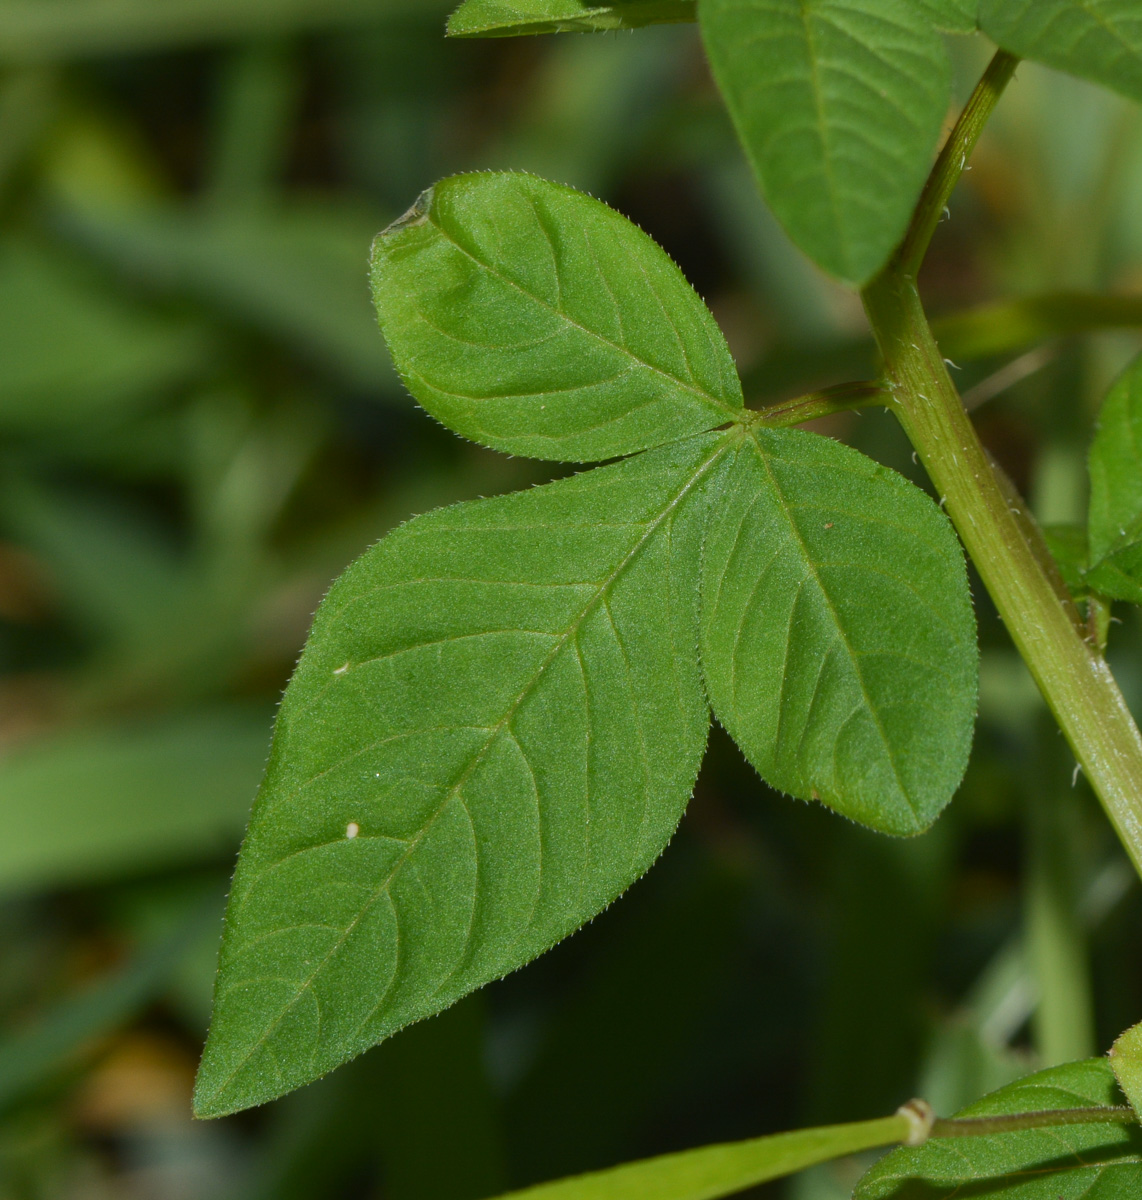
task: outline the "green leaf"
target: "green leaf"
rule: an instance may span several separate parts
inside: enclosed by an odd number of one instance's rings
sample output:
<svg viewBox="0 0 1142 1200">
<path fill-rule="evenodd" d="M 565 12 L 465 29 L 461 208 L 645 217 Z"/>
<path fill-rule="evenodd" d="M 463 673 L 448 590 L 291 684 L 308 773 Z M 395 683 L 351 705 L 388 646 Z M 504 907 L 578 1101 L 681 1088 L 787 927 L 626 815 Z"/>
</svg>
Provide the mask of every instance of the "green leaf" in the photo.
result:
<svg viewBox="0 0 1142 1200">
<path fill-rule="evenodd" d="M 530 960 L 592 917 L 643 873 L 661 852 L 689 801 L 709 721 L 696 656 L 699 543 L 708 485 L 729 446 L 724 437 L 707 435 L 530 491 L 438 510 L 400 527 L 350 568 L 324 601 L 279 715 L 269 765 L 235 877 L 222 953 L 214 1019 L 195 1094 L 198 1113 L 211 1117 L 267 1100 L 322 1074 L 394 1032 Z"/>
<path fill-rule="evenodd" d="M 1085 577 L 1089 586 L 1104 596 L 1142 604 L 1142 356 L 1131 365 L 1106 397 L 1090 454 L 1091 499 L 1089 516 L 1090 568 Z"/>
<path fill-rule="evenodd" d="M 703 544 L 701 650 L 704 675 L 714 712 L 768 784 L 803 799 L 819 799 L 845 816 L 886 833 L 905 835 L 925 830 L 949 801 L 962 776 L 970 748 L 977 692 L 978 650 L 962 552 L 949 523 L 927 496 L 901 477 L 842 444 L 800 431 L 755 429 L 741 444 L 728 470 Z"/>
<path fill-rule="evenodd" d="M 270 728 L 269 712 L 234 706 L 224 709 L 142 723 L 70 731 L 12 748 L 0 760 L 0 822 L 6 834 L 0 841 L 0 893 L 81 883 L 232 852 L 243 830 L 264 763 Z"/>
<path fill-rule="evenodd" d="M 592 3 L 587 0 L 466 0 L 448 21 L 448 34 L 456 37 L 499 36 L 570 32 L 586 32 L 634 28 L 657 23 L 693 22 L 696 18 L 696 0 L 615 0 L 609 3 Z"/>
<path fill-rule="evenodd" d="M 425 193 L 410 212 L 376 239 L 372 262 L 372 284 L 380 322 L 397 368 L 412 393 L 431 414 L 460 434 L 497 449 L 538 458 L 589 461 L 630 453 L 720 425 L 741 416 L 743 400 L 733 360 L 712 316 L 665 252 L 624 217 L 582 193 L 524 174 L 475 174 L 450 177 Z"/>
<path fill-rule="evenodd" d="M 882 267 L 903 236 L 930 166 L 950 98 L 950 63 L 932 19 L 909 0 L 703 0 L 698 14 L 712 68 L 748 157 L 775 214 L 800 248 L 825 270 L 851 283 L 864 283 Z"/>
<path fill-rule="evenodd" d="M 1109 1054 L 1109 1059 L 1119 1085 L 1137 1114 L 1142 1118 L 1142 1023 L 1124 1032 L 1115 1042 Z"/>
<path fill-rule="evenodd" d="M 980 0 L 918 0 L 920 7 L 927 12 L 936 27 L 944 31 L 966 33 L 975 31 L 978 26 Z"/>
<path fill-rule="evenodd" d="M 511 1200 L 711 1200 L 835 1159 L 902 1140 L 911 1132 L 906 1119 L 898 1115 L 881 1119 L 781 1133 L 740 1142 L 713 1145 L 626 1164 L 610 1169 L 542 1184 L 510 1194 Z"/>
<path fill-rule="evenodd" d="M 1092 1123 L 1004 1133 L 1000 1135 L 934 1139 L 919 1148 L 900 1148 L 879 1161 L 863 1178 L 854 1193 L 854 1200 L 977 1200 L 993 1196 L 1024 1200 L 1131 1200 L 1142 1194 L 1142 1130 L 1122 1124 Z M 960 1118 L 1121 1104 L 1114 1076 L 1107 1059 L 1093 1059 L 1043 1070 L 991 1094 L 956 1114 Z"/>
<path fill-rule="evenodd" d="M 1084 597 L 1089 590 L 1085 575 L 1089 560 L 1088 534 L 1085 528 L 1076 525 L 1056 524 L 1042 527 L 1044 538 L 1065 583 L 1072 596 L 1077 599 Z"/>
<path fill-rule="evenodd" d="M 980 0 L 980 21 L 983 31 L 1001 47 L 1013 53 L 1112 88 L 1136 100 L 1142 101 L 1142 9 L 1136 0 Z"/>
</svg>

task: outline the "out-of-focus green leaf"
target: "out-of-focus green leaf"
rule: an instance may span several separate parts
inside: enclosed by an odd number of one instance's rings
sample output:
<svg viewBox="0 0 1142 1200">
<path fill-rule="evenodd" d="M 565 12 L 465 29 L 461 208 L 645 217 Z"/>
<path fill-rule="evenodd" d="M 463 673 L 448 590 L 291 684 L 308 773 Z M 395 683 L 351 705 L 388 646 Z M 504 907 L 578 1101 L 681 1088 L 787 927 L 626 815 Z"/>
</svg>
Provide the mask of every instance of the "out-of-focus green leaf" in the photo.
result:
<svg viewBox="0 0 1142 1200">
<path fill-rule="evenodd" d="M 1042 531 L 1047 544 L 1071 595 L 1077 599 L 1083 597 L 1088 590 L 1085 573 L 1089 560 L 1089 551 L 1087 531 L 1079 525 L 1056 524 L 1045 526 Z"/>
<path fill-rule="evenodd" d="M 293 351 L 356 388 L 376 394 L 396 391 L 396 381 L 377 333 L 362 279 L 370 244 L 380 221 L 357 205 L 314 201 L 264 207 L 193 211 L 139 209 L 71 211 L 67 218 L 69 228 L 90 248 L 131 275 L 161 290 L 193 295 L 281 341 Z"/>
<path fill-rule="evenodd" d="M 711 66 L 748 157 L 772 209 L 797 245 L 826 271 L 849 283 L 863 283 L 879 270 L 902 237 L 926 177 L 948 106 L 951 76 L 948 55 L 930 18 L 907 0 L 702 0 L 698 13 Z"/>
<path fill-rule="evenodd" d="M 721 435 L 702 435 L 526 492 L 447 508 L 416 518 L 385 538 L 342 576 L 323 603 L 278 717 L 270 763 L 235 876 L 221 958 L 215 1013 L 195 1092 L 199 1115 L 216 1116 L 265 1101 L 318 1077 L 396 1031 L 527 962 L 578 928 L 647 870 L 668 842 L 691 794 L 710 720 L 697 664 L 697 562 L 710 482 L 726 450 Z"/>
<path fill-rule="evenodd" d="M 381 325 L 396 365 L 409 389 L 432 415 L 466 437 L 507 452 L 540 458 L 585 461 L 616 457 L 700 432 L 740 417 L 743 405 L 740 383 L 725 340 L 712 315 L 662 249 L 620 214 L 580 192 L 523 174 L 474 174 L 446 179 L 424 194 L 408 214 L 378 237 L 373 249 L 372 284 Z"/>
<path fill-rule="evenodd" d="M 267 712 L 238 706 L 151 722 L 72 730 L 23 744 L 0 756 L 0 888 L 2 892 L 62 886 L 219 854 L 233 848 L 240 837 L 265 762 L 270 723 Z"/>
<path fill-rule="evenodd" d="M 978 651 L 962 551 L 949 523 L 927 496 L 896 474 L 826 437 L 792 430 L 757 430 L 743 440 L 727 473 L 703 544 L 702 667 L 715 713 L 768 784 L 800 798 L 819 800 L 846 816 L 883 832 L 907 836 L 927 828 L 952 797 L 966 766 L 975 718 Z"/>
<path fill-rule="evenodd" d="M 28 239 L 10 235 L 0 242 L 0 428 L 7 432 L 49 431 L 119 416 L 161 396 L 209 363 L 209 346 L 200 331 L 152 316 L 126 303 L 58 253 L 36 245 Z"/>
<path fill-rule="evenodd" d="M 1089 530 L 1091 566 L 1086 575 L 1087 585 L 1106 597 L 1142 604 L 1142 357 L 1131 365 L 1109 393 L 1101 411 L 1098 428 L 1090 453 L 1091 496 Z"/>
<path fill-rule="evenodd" d="M 980 23 L 984 32 L 1003 48 L 1012 53 L 1085 78 L 1142 101 L 1142 7 L 1134 0 L 980 0 Z"/>
<path fill-rule="evenodd" d="M 934 1139 L 919 1148 L 899 1148 L 880 1161 L 865 1175 L 854 1193 L 854 1200 L 951 1200 L 961 1198 L 1009 1197 L 1014 1200 L 1135 1200 L 1142 1192 L 1142 1130 L 1124 1124 L 1092 1123 L 1005 1133 L 1001 1135 Z M 1043 1070 L 997 1091 L 957 1113 L 956 1117 L 978 1117 L 1058 1109 L 1120 1105 L 1121 1099 L 1109 1061 L 1104 1058 L 1083 1061 Z"/>
<path fill-rule="evenodd" d="M 0 61 L 21 62 L 156 50 L 187 45 L 372 23 L 402 16 L 438 13 L 442 19 L 450 6 L 449 0 L 4 0 L 0 5 Z"/>
<path fill-rule="evenodd" d="M 54 1073 L 68 1066 L 87 1044 L 124 1024 L 156 996 L 185 953 L 202 935 L 207 923 L 218 920 L 215 903 L 194 905 L 190 916 L 182 920 L 174 931 L 150 949 L 143 951 L 121 969 L 58 1002 L 28 1028 L 17 1030 L 0 1042 L 0 1109 L 6 1108 L 30 1090 L 49 1080 Z"/>
<path fill-rule="evenodd" d="M 972 32 L 978 27 L 980 0 L 918 0 L 920 7 L 927 12 L 938 28 L 950 32 Z"/>
<path fill-rule="evenodd" d="M 696 18 L 696 0 L 615 0 L 603 3 L 593 3 L 589 0 L 466 0 L 447 22 L 450 36 L 510 36 L 547 33 L 599 31 L 634 28 L 656 23 L 693 22 Z"/>
</svg>

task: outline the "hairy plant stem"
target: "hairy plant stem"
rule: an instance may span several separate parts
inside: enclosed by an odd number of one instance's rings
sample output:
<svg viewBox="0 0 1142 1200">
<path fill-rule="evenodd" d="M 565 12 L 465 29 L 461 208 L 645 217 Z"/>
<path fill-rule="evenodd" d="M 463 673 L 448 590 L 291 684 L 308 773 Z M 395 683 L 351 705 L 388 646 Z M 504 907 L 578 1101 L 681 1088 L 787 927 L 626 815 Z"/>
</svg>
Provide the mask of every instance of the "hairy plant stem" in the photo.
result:
<svg viewBox="0 0 1142 1200">
<path fill-rule="evenodd" d="M 924 311 L 915 275 L 940 210 L 1016 63 L 1001 51 L 993 60 L 942 151 L 917 210 L 912 229 L 895 259 L 863 292 L 865 308 L 883 358 L 893 408 L 923 462 L 1008 629 L 1137 870 L 1142 874 L 1142 737 L 1102 656 L 1086 639 L 1044 567 L 1041 548 L 998 479 L 952 381 Z"/>
</svg>

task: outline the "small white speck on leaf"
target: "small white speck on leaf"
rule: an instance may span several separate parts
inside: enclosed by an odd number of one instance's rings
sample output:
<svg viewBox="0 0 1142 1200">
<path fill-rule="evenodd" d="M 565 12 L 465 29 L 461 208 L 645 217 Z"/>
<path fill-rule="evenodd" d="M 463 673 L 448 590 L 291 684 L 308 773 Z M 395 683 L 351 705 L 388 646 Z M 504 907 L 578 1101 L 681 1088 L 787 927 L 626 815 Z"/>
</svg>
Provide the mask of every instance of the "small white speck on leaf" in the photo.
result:
<svg viewBox="0 0 1142 1200">
<path fill-rule="evenodd" d="M 347 839 L 352 839 L 357 837 L 359 833 L 359 825 L 355 822 L 351 822 L 347 825 L 345 835 Z"/>
<path fill-rule="evenodd" d="M 344 673 L 348 670 L 350 666 L 350 662 L 346 662 L 345 664 L 338 668 L 334 669 L 333 674 L 336 675 L 340 675 Z"/>
</svg>

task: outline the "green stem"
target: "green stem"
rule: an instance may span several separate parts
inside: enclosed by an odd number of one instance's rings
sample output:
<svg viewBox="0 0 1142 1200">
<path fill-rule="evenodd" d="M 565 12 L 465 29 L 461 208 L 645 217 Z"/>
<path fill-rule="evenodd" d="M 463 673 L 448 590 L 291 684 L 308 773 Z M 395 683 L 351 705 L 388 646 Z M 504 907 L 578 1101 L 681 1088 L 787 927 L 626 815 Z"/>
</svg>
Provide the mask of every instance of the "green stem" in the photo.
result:
<svg viewBox="0 0 1142 1200">
<path fill-rule="evenodd" d="M 962 166 L 998 96 L 995 60 L 949 140 L 934 171 L 940 182 L 929 188 L 917 213 L 916 234 L 907 238 L 900 255 L 863 293 L 866 312 L 882 354 L 896 414 L 920 456 L 1009 631 L 1139 873 L 1142 874 L 1142 738 L 1104 660 L 1082 636 L 1009 503 L 952 382 L 924 312 L 915 280 L 917 248 L 924 246 L 930 205 L 951 186 L 947 163 Z"/>
<path fill-rule="evenodd" d="M 882 384 L 870 381 L 855 381 L 806 394 L 754 411 L 751 415 L 751 422 L 766 427 L 780 428 L 798 425 L 807 421 L 842 412 L 878 405 L 887 406 L 892 399 Z"/>
<path fill-rule="evenodd" d="M 916 209 L 910 228 L 896 256 L 896 263 L 899 269 L 909 276 L 915 276 L 918 272 L 935 231 L 948 205 L 952 192 L 966 165 L 968 158 L 1019 62 L 1017 57 L 1001 50 L 995 54 L 945 144 L 929 177 Z"/>
</svg>

